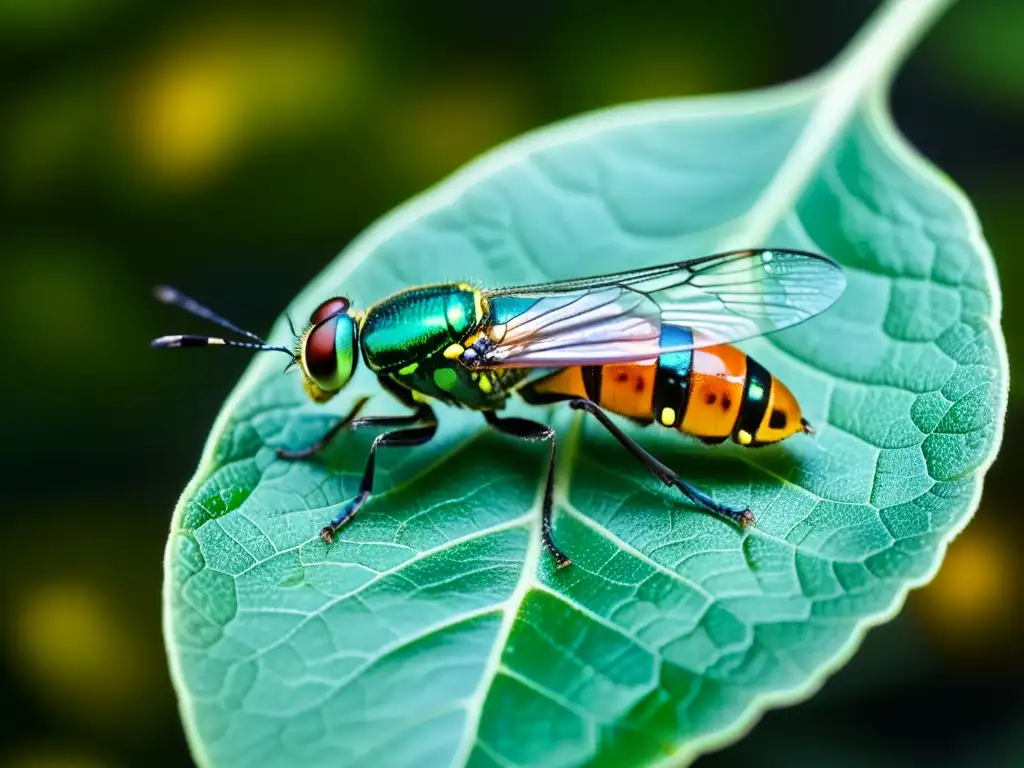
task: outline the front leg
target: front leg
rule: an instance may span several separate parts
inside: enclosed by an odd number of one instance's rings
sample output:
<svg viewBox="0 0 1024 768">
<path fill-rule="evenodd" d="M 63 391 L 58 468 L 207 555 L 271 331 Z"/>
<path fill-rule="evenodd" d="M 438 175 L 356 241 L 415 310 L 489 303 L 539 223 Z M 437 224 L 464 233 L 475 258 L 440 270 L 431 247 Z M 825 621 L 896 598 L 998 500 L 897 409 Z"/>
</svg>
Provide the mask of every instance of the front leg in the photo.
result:
<svg viewBox="0 0 1024 768">
<path fill-rule="evenodd" d="M 357 418 L 370 397 L 364 396 L 359 398 L 347 414 L 341 418 L 317 440 L 305 448 L 293 451 L 282 448 L 277 449 L 277 457 L 284 460 L 300 460 L 308 458 L 327 448 L 337 435 L 347 428 L 357 429 L 367 426 L 396 427 L 410 426 L 435 419 L 430 407 L 415 401 L 409 391 L 397 385 L 386 377 L 379 376 L 378 381 L 383 389 L 397 398 L 401 402 L 415 411 L 408 416 L 385 416 Z"/>
<path fill-rule="evenodd" d="M 282 448 L 277 449 L 278 458 L 286 460 L 299 460 L 308 458 L 326 448 L 341 431 L 352 424 L 369 399 L 367 395 L 356 400 L 348 414 L 340 419 L 325 433 L 315 442 L 305 448 L 293 451 Z"/>
<path fill-rule="evenodd" d="M 335 533 L 353 517 L 371 496 L 373 489 L 376 451 L 380 446 L 410 447 L 425 444 L 435 436 L 437 427 L 436 419 L 421 427 L 393 431 L 379 435 L 375 438 L 371 446 L 364 470 L 359 492 L 357 496 L 343 504 L 337 515 L 320 530 L 320 537 L 326 543 L 331 545 Z M 365 419 L 361 421 L 369 423 L 372 419 Z"/>
</svg>

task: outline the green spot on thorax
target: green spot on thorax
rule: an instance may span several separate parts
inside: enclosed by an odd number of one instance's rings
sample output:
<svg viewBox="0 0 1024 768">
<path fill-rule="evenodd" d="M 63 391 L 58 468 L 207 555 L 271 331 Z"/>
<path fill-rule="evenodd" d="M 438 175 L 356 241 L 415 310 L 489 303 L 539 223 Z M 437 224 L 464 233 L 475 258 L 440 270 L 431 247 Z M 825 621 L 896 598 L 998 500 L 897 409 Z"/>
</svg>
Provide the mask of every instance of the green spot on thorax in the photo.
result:
<svg viewBox="0 0 1024 768">
<path fill-rule="evenodd" d="M 456 386 L 458 379 L 456 372 L 450 368 L 440 368 L 435 370 L 433 375 L 434 383 L 442 390 L 449 392 Z"/>
</svg>

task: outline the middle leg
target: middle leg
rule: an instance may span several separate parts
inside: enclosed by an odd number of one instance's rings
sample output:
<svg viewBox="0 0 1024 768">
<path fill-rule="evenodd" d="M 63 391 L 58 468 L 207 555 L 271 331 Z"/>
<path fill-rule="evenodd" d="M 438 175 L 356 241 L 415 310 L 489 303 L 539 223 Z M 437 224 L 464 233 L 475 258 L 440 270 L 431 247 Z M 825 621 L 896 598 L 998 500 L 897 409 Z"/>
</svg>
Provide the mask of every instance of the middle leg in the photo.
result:
<svg viewBox="0 0 1024 768">
<path fill-rule="evenodd" d="M 436 420 L 422 426 L 409 429 L 396 430 L 378 435 L 372 443 L 365 466 L 359 492 L 356 497 L 344 503 L 336 516 L 320 530 L 320 537 L 326 543 L 331 545 L 335 533 L 349 521 L 350 521 L 370 497 L 373 490 L 376 451 L 380 447 L 410 447 L 425 444 L 435 436 L 437 427 Z"/>
<path fill-rule="evenodd" d="M 425 403 L 416 401 L 409 390 L 396 384 L 388 376 L 380 375 L 377 380 L 382 389 L 392 395 L 402 403 L 414 411 L 410 414 L 398 416 L 374 416 L 357 418 L 370 397 L 364 396 L 357 399 L 348 414 L 341 418 L 317 440 L 305 448 L 297 450 L 277 449 L 277 457 L 284 460 L 300 460 L 308 458 L 324 450 L 345 429 L 357 429 L 369 426 L 384 427 L 408 427 L 435 420 L 432 409 Z"/>
<path fill-rule="evenodd" d="M 557 568 L 563 568 L 572 564 L 570 558 L 555 545 L 552 535 L 552 518 L 554 475 L 556 463 L 556 443 L 554 429 L 544 424 L 517 417 L 500 418 L 492 411 L 484 411 L 483 414 L 488 424 L 500 432 L 529 442 L 546 441 L 550 443 L 550 450 L 543 503 L 541 530 L 543 542 L 555 559 Z"/>
</svg>

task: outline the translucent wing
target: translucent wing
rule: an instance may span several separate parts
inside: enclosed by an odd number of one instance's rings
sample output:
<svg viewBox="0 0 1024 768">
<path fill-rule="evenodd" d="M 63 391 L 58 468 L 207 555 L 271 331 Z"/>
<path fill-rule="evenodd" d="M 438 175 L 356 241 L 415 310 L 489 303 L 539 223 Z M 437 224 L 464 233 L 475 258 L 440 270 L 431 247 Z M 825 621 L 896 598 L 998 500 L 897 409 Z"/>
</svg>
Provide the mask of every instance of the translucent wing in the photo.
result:
<svg viewBox="0 0 1024 768">
<path fill-rule="evenodd" d="M 663 352 L 739 341 L 796 325 L 830 307 L 846 288 L 841 267 L 823 256 L 797 251 L 773 249 L 732 252 L 656 267 L 591 278 L 518 287 L 485 292 L 492 320 L 461 360 L 470 367 L 556 367 L 580 364 L 594 365 L 654 359 Z M 688 347 L 665 349 L 659 344 L 662 324 L 685 326 L 693 331 L 694 343 Z"/>
</svg>

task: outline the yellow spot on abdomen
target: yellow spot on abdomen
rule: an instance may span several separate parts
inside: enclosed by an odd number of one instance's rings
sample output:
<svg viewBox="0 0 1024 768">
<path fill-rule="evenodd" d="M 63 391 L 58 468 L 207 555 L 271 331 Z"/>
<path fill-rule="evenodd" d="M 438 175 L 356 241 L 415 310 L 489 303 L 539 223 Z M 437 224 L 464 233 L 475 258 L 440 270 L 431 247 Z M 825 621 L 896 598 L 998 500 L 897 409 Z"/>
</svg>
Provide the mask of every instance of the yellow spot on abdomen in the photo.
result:
<svg viewBox="0 0 1024 768">
<path fill-rule="evenodd" d="M 465 348 L 461 345 L 456 343 L 451 345 L 444 350 L 443 355 L 446 359 L 452 360 L 456 360 L 465 352 Z"/>
<path fill-rule="evenodd" d="M 489 376 L 485 373 L 480 376 L 478 381 L 478 385 L 481 391 L 487 394 L 491 393 L 492 389 L 492 383 Z"/>
<path fill-rule="evenodd" d="M 739 430 L 737 434 L 737 439 L 738 443 L 745 446 L 750 444 L 752 441 L 752 437 L 750 433 L 744 430 Z"/>
<path fill-rule="evenodd" d="M 666 407 L 661 411 L 660 418 L 661 423 L 665 426 L 671 427 L 675 423 L 676 417 L 676 411 L 670 407 Z"/>
</svg>

